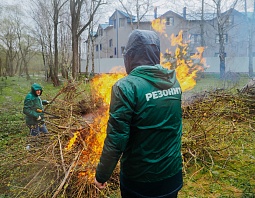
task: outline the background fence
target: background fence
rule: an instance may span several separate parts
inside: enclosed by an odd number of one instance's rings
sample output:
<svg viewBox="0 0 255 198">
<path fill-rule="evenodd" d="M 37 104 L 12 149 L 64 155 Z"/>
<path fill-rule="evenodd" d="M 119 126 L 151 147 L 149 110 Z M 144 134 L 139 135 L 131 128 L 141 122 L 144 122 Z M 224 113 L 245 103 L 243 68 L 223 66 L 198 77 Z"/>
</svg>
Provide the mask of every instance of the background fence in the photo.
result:
<svg viewBox="0 0 255 198">
<path fill-rule="evenodd" d="M 103 58 L 99 59 L 95 59 L 95 73 L 112 73 L 112 69 L 118 66 L 123 66 L 124 68 L 124 63 L 123 58 Z M 226 72 L 230 71 L 233 72 L 248 73 L 249 69 L 249 62 L 248 57 L 226 57 Z M 219 73 L 220 71 L 220 65 L 219 58 L 217 57 L 205 57 L 206 61 L 206 65 L 209 67 L 204 71 L 206 72 L 210 72 Z M 84 73 L 86 72 L 86 60 L 82 59 L 81 64 L 81 72 Z M 88 72 L 90 73 L 92 70 L 91 62 L 89 62 Z M 253 58 L 253 69 L 255 72 L 255 58 Z"/>
</svg>

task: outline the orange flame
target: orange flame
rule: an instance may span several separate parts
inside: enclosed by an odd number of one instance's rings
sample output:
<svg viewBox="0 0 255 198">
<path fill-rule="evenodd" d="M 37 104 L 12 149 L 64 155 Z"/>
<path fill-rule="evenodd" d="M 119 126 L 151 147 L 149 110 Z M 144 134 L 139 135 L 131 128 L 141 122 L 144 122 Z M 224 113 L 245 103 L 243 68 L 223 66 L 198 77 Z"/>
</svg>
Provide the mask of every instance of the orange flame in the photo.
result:
<svg viewBox="0 0 255 198">
<path fill-rule="evenodd" d="M 88 181 L 93 182 L 94 177 L 95 173 L 95 167 L 98 163 L 106 135 L 106 131 L 109 114 L 109 108 L 111 95 L 111 91 L 112 87 L 117 81 L 125 76 L 123 67 L 116 67 L 108 74 L 101 74 L 93 78 L 91 85 L 93 96 L 95 101 L 102 100 L 103 106 L 98 112 L 95 116 L 94 120 L 92 124 L 90 124 L 90 130 L 89 135 L 86 140 L 87 148 L 83 153 L 81 160 L 82 162 L 86 162 L 86 167 L 84 168 L 85 172 L 80 172 L 79 176 L 83 178 L 86 177 Z M 113 73 L 118 71 L 120 73 Z"/>
<path fill-rule="evenodd" d="M 80 132 L 76 132 L 72 135 L 74 136 L 70 139 L 68 144 L 65 149 L 68 151 L 71 150 L 72 147 L 76 140 L 78 136 L 77 134 Z"/>
<path fill-rule="evenodd" d="M 180 83 L 183 92 L 187 91 L 191 89 L 196 85 L 196 81 L 197 73 L 200 71 L 204 71 L 204 67 L 203 67 L 206 63 L 205 59 L 202 56 L 204 49 L 203 47 L 198 47 L 197 49 L 197 53 L 196 53 L 188 58 L 184 58 L 188 56 L 188 43 L 184 43 L 183 40 L 182 35 L 183 35 L 181 30 L 178 35 L 174 37 L 174 34 L 171 35 L 170 40 L 171 46 L 176 46 L 176 47 L 174 55 L 167 49 L 166 54 L 170 55 L 170 56 L 167 61 L 162 53 L 161 54 L 161 65 L 166 68 L 170 69 L 174 69 L 176 70 L 177 78 Z M 169 36 L 164 32 L 166 28 L 165 27 L 165 19 L 157 19 L 153 21 L 152 22 L 152 27 L 157 31 L 165 35 L 165 37 L 169 38 Z M 197 63 L 194 62 L 196 61 Z"/>
<path fill-rule="evenodd" d="M 166 19 L 162 19 L 162 20 L 158 18 L 158 19 L 153 20 L 152 23 L 152 28 L 156 31 L 162 34 L 166 37 L 167 37 L 167 33 L 166 35 L 165 30 Z"/>
</svg>

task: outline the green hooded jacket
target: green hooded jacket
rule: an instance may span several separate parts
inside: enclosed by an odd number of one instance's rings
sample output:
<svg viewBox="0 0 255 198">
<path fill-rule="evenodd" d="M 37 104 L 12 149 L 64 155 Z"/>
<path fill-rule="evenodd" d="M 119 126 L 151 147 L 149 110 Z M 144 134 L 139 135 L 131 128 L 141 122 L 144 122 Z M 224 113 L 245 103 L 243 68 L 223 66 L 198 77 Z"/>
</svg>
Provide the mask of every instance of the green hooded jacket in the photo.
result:
<svg viewBox="0 0 255 198">
<path fill-rule="evenodd" d="M 182 92 L 174 70 L 168 70 L 159 65 L 159 42 L 157 37 L 149 32 L 136 29 L 133 35 L 132 33 L 126 48 L 125 61 L 126 70 L 129 75 L 117 81 L 112 88 L 111 99 L 107 129 L 107 135 L 104 144 L 103 150 L 96 171 L 96 178 L 98 182 L 103 183 L 109 179 L 119 159 L 121 163 L 121 171 L 123 175 L 131 180 L 139 182 L 155 182 L 170 178 L 178 173 L 182 168 L 181 144 L 182 128 L 182 119 L 181 98 Z M 144 62 L 149 65 L 140 65 Z M 139 56 L 136 55 L 141 52 Z"/>
<path fill-rule="evenodd" d="M 42 123 L 44 123 L 44 113 L 40 112 L 37 111 L 37 109 L 43 110 L 43 105 L 48 104 L 46 100 L 41 100 L 40 95 L 39 97 L 36 93 L 37 90 L 41 90 L 41 95 L 43 91 L 41 86 L 38 84 L 34 83 L 31 87 L 31 91 L 26 96 L 24 102 L 23 112 L 26 116 L 26 124 L 30 126 L 35 125 Z M 42 119 L 38 121 L 39 120 L 37 120 L 40 115 Z"/>
</svg>

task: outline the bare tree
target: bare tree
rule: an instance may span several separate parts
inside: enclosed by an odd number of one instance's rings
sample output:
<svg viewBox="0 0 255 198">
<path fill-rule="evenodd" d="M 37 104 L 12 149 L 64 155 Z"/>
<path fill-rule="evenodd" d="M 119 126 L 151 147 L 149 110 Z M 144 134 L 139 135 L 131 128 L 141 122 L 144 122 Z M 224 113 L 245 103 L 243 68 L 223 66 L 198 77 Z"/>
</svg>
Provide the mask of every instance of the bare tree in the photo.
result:
<svg viewBox="0 0 255 198">
<path fill-rule="evenodd" d="M 43 60 L 43 62 L 45 70 L 45 77 L 47 81 L 49 79 L 48 78 L 52 76 L 53 70 L 53 52 L 52 48 L 53 38 L 52 40 L 53 34 L 53 25 L 49 11 L 52 8 L 47 0 L 33 0 L 33 4 L 31 9 L 32 11 L 32 17 L 35 22 L 36 26 L 34 32 L 34 33 L 38 40 L 38 44 L 39 42 L 41 46 L 41 52 Z"/>
<path fill-rule="evenodd" d="M 69 0 L 53 0 L 53 13 L 54 31 L 54 67 L 52 77 L 52 79 L 54 86 L 59 86 L 60 84 L 59 77 L 58 79 L 59 68 L 59 64 L 58 55 L 59 57 L 58 50 L 58 32 L 59 16 L 60 12 L 63 7 L 68 1 Z"/>
<path fill-rule="evenodd" d="M 7 75 L 12 76 L 14 76 L 15 72 L 14 66 L 15 64 L 15 60 L 17 59 L 18 55 L 18 43 L 16 31 L 17 27 L 17 23 L 15 23 L 15 19 L 19 18 L 22 14 L 20 9 L 19 9 L 17 5 L 12 5 L 14 6 L 6 6 L 5 8 L 5 12 L 8 12 L 8 17 L 6 16 L 5 15 L 1 21 L 1 25 L 0 40 L 2 44 L 2 49 L 5 53 L 6 59 L 6 66 L 5 70 Z"/>
<path fill-rule="evenodd" d="M 35 39 L 27 32 L 25 31 L 30 28 L 28 27 L 22 26 L 17 20 L 17 34 L 18 40 L 19 52 L 21 56 L 21 62 L 19 65 L 19 75 L 20 75 L 24 72 L 25 72 L 27 80 L 31 79 L 30 78 L 28 67 L 29 63 L 32 58 L 36 53 L 36 52 L 33 48 L 35 45 Z M 23 68 L 22 66 L 23 64 Z M 18 70 L 18 67 L 17 68 Z"/>
<path fill-rule="evenodd" d="M 54 86 L 60 86 L 59 76 L 58 78 L 59 70 L 59 43 L 61 44 L 63 43 L 59 42 L 58 26 L 60 23 L 59 19 L 63 13 L 61 12 L 68 0 L 51 0 L 50 2 L 46 0 L 33 0 L 34 6 L 32 7 L 33 13 L 33 18 L 37 25 L 37 29 L 35 32 L 37 35 L 39 43 L 40 41 L 41 47 L 42 55 L 45 68 L 49 68 L 49 75 L 47 72 L 47 76 L 50 77 Z"/>
<path fill-rule="evenodd" d="M 70 39 L 71 41 L 71 34 L 70 29 L 68 25 L 70 24 L 70 17 L 69 13 L 65 15 L 61 15 L 60 20 L 64 22 L 61 22 L 60 25 L 59 29 L 60 45 L 60 50 L 59 57 L 60 55 L 59 62 L 60 60 L 59 65 L 61 69 L 62 77 L 66 79 L 70 78 L 69 77 L 69 71 L 71 67 L 71 57 L 72 55 Z"/>
<path fill-rule="evenodd" d="M 205 37 L 204 39 L 205 35 L 205 31 L 204 28 L 205 30 L 205 25 L 204 12 L 204 8 L 205 4 L 204 0 L 202 0 L 201 3 L 202 6 L 201 9 L 202 7 L 201 12 L 202 10 L 201 15 L 201 21 L 200 25 L 201 33 L 201 43 L 200 43 L 203 48 L 205 45 Z"/>
<path fill-rule="evenodd" d="M 85 0 L 70 0 L 70 4 L 71 22 L 72 42 L 73 59 L 72 60 L 72 75 L 73 79 L 76 79 L 78 71 L 79 63 L 79 38 L 86 28 L 91 24 L 96 13 L 99 7 L 100 6 L 104 4 L 102 0 L 93 0 L 89 1 Z M 81 25 L 81 12 L 83 5 L 86 7 L 87 19 L 84 25 Z"/>
<path fill-rule="evenodd" d="M 118 0 L 122 7 L 129 16 L 130 20 L 131 18 L 131 23 L 132 29 L 138 29 L 140 25 L 140 22 L 150 10 L 153 10 L 153 3 L 157 1 L 153 0 L 128 0 L 126 1 L 122 0 Z M 136 27 L 133 26 L 133 20 L 132 20 L 135 15 L 137 20 L 136 23 Z"/>
<path fill-rule="evenodd" d="M 218 33 L 219 45 L 219 50 L 220 68 L 220 77 L 223 78 L 224 78 L 225 74 L 225 59 L 226 55 L 225 50 L 225 44 L 226 40 L 225 36 L 226 32 L 226 28 L 228 28 L 228 25 L 227 25 L 230 19 L 229 18 L 238 1 L 239 0 L 234 0 L 231 6 L 230 5 L 230 9 L 223 14 L 222 10 L 222 6 L 223 0 L 212 0 L 214 3 L 216 7 L 217 28 Z"/>
</svg>

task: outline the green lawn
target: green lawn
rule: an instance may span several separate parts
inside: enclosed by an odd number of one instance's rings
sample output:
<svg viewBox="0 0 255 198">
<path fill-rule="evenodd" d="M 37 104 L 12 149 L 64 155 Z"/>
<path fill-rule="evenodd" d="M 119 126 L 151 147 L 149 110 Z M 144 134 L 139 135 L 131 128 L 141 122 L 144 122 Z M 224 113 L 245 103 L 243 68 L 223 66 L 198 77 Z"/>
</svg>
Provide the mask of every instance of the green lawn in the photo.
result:
<svg viewBox="0 0 255 198">
<path fill-rule="evenodd" d="M 183 154 L 185 154 L 184 169 L 184 185 L 179 194 L 179 198 L 230 197 L 250 198 L 255 197 L 255 129 L 255 120 L 254 115 L 249 114 L 246 107 L 239 98 L 233 97 L 230 94 L 238 95 L 236 90 L 244 86 L 249 80 L 246 75 L 239 75 L 232 80 L 221 81 L 217 74 L 206 74 L 197 81 L 197 85 L 191 90 L 183 94 L 184 113 L 183 128 Z M 29 91 L 31 84 L 35 82 L 41 84 L 44 89 L 42 99 L 52 99 L 59 91 L 62 87 L 53 87 L 52 84 L 44 81 L 43 77 L 34 77 L 29 82 L 24 78 L 15 77 L 6 79 L 1 77 L 0 82 L 0 159 L 1 163 L 0 172 L 0 198 L 22 197 L 33 196 L 24 186 L 31 185 L 36 189 L 41 187 L 29 182 L 36 181 L 41 185 L 45 183 L 54 183 L 54 179 L 44 170 L 44 166 L 50 169 L 50 163 L 62 163 L 57 161 L 51 162 L 47 161 L 47 155 L 53 153 L 47 153 L 52 148 L 45 148 L 43 144 L 38 143 L 40 147 L 39 152 L 42 163 L 38 163 L 34 158 L 34 162 L 29 160 L 33 158 L 33 153 L 25 151 L 25 148 L 29 139 L 27 135 L 28 131 L 24 123 L 24 116 L 22 112 L 24 98 Z M 185 106 L 187 101 L 194 95 L 216 90 L 227 89 L 232 93 L 224 95 L 219 94 L 214 98 L 205 99 L 190 107 L 188 111 Z M 115 188 L 101 192 L 101 195 L 111 193 L 110 197 L 115 198 L 119 197 L 119 191 Z M 42 172 L 46 174 L 40 180 L 35 180 L 34 176 Z M 57 138 L 48 140 L 53 142 L 50 145 L 57 143 Z M 57 177 L 57 170 L 51 174 Z M 206 138 L 203 136 L 206 132 Z M 57 189 L 51 189 L 53 192 Z"/>
</svg>

